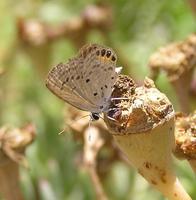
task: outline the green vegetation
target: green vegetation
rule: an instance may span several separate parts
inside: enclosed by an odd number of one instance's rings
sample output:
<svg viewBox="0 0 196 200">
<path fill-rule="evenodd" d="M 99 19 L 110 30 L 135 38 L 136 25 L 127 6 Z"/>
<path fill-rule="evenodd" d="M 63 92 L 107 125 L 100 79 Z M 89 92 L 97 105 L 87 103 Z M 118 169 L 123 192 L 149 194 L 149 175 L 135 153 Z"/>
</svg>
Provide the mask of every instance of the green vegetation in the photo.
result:
<svg viewBox="0 0 196 200">
<path fill-rule="evenodd" d="M 0 1 L 0 69 L 2 73 L 0 77 L 0 120 L 1 126 L 8 124 L 12 126 L 20 127 L 30 122 L 35 123 L 37 136 L 35 142 L 27 148 L 26 156 L 29 162 L 30 170 L 20 168 L 22 191 L 28 200 L 40 199 L 47 200 L 91 200 L 96 198 L 93 186 L 87 172 L 77 163 L 77 155 L 82 152 L 83 146 L 80 142 L 74 139 L 72 133 L 66 131 L 62 136 L 57 135 L 65 127 L 66 120 L 65 116 L 67 104 L 65 104 L 51 93 L 45 86 L 45 78 L 49 69 L 54 65 L 60 62 L 65 62 L 76 53 L 79 45 L 75 43 L 68 37 L 62 37 L 49 42 L 44 42 L 38 45 L 33 42 L 27 42 L 18 33 L 20 20 L 34 19 L 50 25 L 55 31 L 63 23 L 79 16 L 88 4 L 97 4 L 95 0 L 81 1 L 61 0 L 51 1 L 31 0 L 27 1 L 23 0 L 17 1 Z M 151 0 L 116 0 L 106 2 L 113 11 L 113 19 L 109 28 L 99 28 L 88 31 L 86 40 L 81 34 L 82 41 L 100 43 L 113 47 L 117 54 L 123 55 L 119 60 L 118 64 L 124 66 L 123 72 L 131 76 L 136 80 L 141 81 L 150 73 L 147 65 L 149 57 L 157 48 L 170 42 L 182 40 L 196 30 L 195 16 L 188 2 L 184 0 L 167 0 L 163 1 Z M 104 189 L 111 200 L 125 200 L 132 199 L 137 200 L 154 199 L 158 200 L 165 199 L 156 191 L 140 176 L 124 163 L 118 161 L 113 164 L 109 173 L 104 178 Z M 195 176 L 186 161 L 176 161 L 177 173 L 185 188 L 194 200 L 196 198 L 196 187 Z M 174 91 L 164 75 L 158 78 L 157 84 L 161 91 L 167 95 L 174 105 L 176 111 L 179 107 Z"/>
</svg>

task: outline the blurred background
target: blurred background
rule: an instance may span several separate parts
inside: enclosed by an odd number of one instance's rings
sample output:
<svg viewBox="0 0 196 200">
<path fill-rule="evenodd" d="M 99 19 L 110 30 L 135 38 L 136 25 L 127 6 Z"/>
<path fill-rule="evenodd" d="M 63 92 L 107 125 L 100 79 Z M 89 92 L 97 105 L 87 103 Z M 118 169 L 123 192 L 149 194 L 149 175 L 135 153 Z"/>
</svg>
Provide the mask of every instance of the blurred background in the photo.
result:
<svg viewBox="0 0 196 200">
<path fill-rule="evenodd" d="M 27 148 L 26 155 L 31 169 L 20 168 L 20 177 L 22 191 L 26 199 L 31 200 L 37 199 L 44 200 L 89 200 L 96 199 L 95 189 L 87 172 L 80 163 L 80 159 L 83 148 L 83 141 L 74 136 L 71 130 L 59 136 L 58 133 L 65 127 L 68 105 L 63 102 L 51 93 L 45 86 L 45 78 L 50 68 L 60 62 L 66 62 L 68 58 L 73 57 L 81 46 L 90 42 L 103 44 L 112 47 L 118 55 L 118 65 L 123 67 L 123 73 L 129 75 L 138 83 L 142 82 L 145 76 L 149 75 L 148 60 L 151 54 L 160 47 L 172 42 L 183 40 L 196 30 L 196 2 L 192 0 L 167 0 L 163 1 L 151 0 L 130 0 L 96 1 L 90 0 L 84 1 L 58 0 L 54 1 L 44 0 L 15 0 L 0 1 L 0 107 L 0 120 L 1 126 L 7 125 L 17 127 L 21 127 L 31 122 L 36 128 L 36 140 Z M 117 159 L 112 161 L 109 170 L 100 178 L 105 192 L 110 199 L 117 200 L 125 200 L 132 199 L 136 200 L 153 199 L 159 200 L 164 199 L 159 192 L 155 191 L 148 183 L 129 166 L 121 160 Z M 176 170 L 182 183 L 192 198 L 196 199 L 196 187 L 195 176 L 186 161 L 176 161 Z M 180 110 L 175 93 L 164 72 L 158 78 L 156 84 L 159 89 L 167 95 L 173 104 L 176 111 Z M 99 155 L 102 160 L 107 159 L 108 151 L 107 149 Z"/>
</svg>

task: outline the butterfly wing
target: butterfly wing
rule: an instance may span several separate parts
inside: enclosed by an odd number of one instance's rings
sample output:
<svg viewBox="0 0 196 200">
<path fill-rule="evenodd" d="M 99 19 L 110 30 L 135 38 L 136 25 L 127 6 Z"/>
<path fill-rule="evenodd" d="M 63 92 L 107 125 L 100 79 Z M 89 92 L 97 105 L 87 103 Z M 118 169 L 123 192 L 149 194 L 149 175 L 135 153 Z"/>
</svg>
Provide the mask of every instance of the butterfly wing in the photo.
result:
<svg viewBox="0 0 196 200">
<path fill-rule="evenodd" d="M 96 108 L 79 95 L 75 90 L 75 86 L 72 82 L 70 74 L 70 69 L 69 64 L 65 64 L 61 63 L 56 66 L 50 71 L 46 80 L 46 85 L 50 91 L 63 100 L 77 108 L 82 110 L 89 111 L 89 109 L 93 110 L 96 109 Z"/>
<path fill-rule="evenodd" d="M 75 71 L 77 75 L 73 77 L 74 79 L 74 84 L 76 88 L 77 93 L 85 99 L 90 103 L 96 106 L 97 110 L 94 112 L 101 112 L 107 105 L 111 95 L 113 86 L 115 82 L 118 75 L 115 71 L 117 57 L 113 50 L 110 48 L 95 44 L 94 44 L 84 46 L 80 51 L 79 54 L 75 59 L 71 60 L 72 64 L 69 66 L 73 66 Z"/>
<path fill-rule="evenodd" d="M 56 95 L 72 105 L 82 110 L 87 110 L 87 111 L 100 113 L 107 107 L 112 91 L 112 89 L 117 77 L 117 73 L 115 72 L 116 60 L 116 56 L 113 50 L 107 47 L 95 44 L 85 46 L 80 50 L 78 55 L 72 59 L 66 64 L 61 63 L 52 69 L 49 73 L 46 82 L 47 87 Z"/>
</svg>

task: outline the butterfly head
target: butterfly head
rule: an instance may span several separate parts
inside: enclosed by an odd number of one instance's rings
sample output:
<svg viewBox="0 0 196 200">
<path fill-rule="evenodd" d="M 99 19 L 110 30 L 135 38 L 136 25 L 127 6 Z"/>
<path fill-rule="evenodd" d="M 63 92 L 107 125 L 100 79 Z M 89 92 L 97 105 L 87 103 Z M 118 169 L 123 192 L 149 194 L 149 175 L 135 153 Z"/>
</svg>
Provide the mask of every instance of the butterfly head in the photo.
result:
<svg viewBox="0 0 196 200">
<path fill-rule="evenodd" d="M 99 113 L 90 113 L 90 117 L 91 121 L 95 121 L 99 120 L 100 116 Z"/>
</svg>

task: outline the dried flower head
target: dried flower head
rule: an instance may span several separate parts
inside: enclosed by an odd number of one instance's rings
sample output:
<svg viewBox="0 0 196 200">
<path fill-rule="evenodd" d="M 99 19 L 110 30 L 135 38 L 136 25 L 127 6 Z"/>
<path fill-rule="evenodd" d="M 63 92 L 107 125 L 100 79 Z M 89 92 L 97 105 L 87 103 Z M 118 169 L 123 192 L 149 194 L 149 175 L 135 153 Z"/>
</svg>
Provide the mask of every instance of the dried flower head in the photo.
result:
<svg viewBox="0 0 196 200">
<path fill-rule="evenodd" d="M 180 158 L 184 158 L 189 160 L 192 159 L 196 159 L 196 112 L 195 110 L 192 114 L 188 115 L 187 115 L 180 113 L 176 114 L 175 132 L 176 146 L 175 150 L 174 152 L 176 156 Z"/>
<path fill-rule="evenodd" d="M 151 70 L 153 75 L 152 76 L 156 78 L 157 74 L 160 70 L 164 70 L 167 74 L 170 81 L 174 81 L 179 78 L 184 75 L 183 74 L 192 69 L 196 66 L 196 34 L 191 34 L 185 41 L 171 44 L 165 47 L 160 48 L 158 51 L 151 56 L 149 62 L 149 66 Z"/>
</svg>

